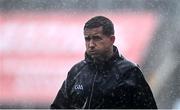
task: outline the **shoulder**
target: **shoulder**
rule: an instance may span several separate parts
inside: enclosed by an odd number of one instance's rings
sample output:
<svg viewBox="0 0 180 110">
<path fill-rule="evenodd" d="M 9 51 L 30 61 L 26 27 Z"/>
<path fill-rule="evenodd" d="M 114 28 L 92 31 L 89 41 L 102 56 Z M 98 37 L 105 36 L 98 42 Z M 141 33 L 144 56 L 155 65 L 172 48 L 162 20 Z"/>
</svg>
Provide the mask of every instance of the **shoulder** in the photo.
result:
<svg viewBox="0 0 180 110">
<path fill-rule="evenodd" d="M 73 66 L 72 67 L 69 72 L 73 71 L 76 72 L 82 69 L 87 63 L 85 60 L 83 60 L 77 63 Z"/>
<path fill-rule="evenodd" d="M 143 73 L 138 64 L 135 63 L 124 58 L 122 60 L 118 60 L 116 63 L 116 68 L 117 68 L 119 72 L 118 73 L 122 75 L 125 79 L 128 78 L 133 77 L 140 78 L 144 78 Z"/>
<path fill-rule="evenodd" d="M 122 59 L 117 61 L 115 65 L 116 65 L 118 69 L 125 72 L 133 69 L 139 69 L 139 68 L 138 64 L 135 63 L 124 58 Z"/>
<path fill-rule="evenodd" d="M 73 66 L 72 67 L 68 73 L 68 76 L 75 76 L 80 70 L 81 72 L 81 69 L 85 67 L 86 64 L 87 66 L 87 62 L 84 60 L 81 61 L 77 63 Z"/>
<path fill-rule="evenodd" d="M 126 82 L 127 83 L 130 85 L 134 85 L 139 84 L 143 82 L 144 83 L 146 83 L 146 81 L 143 75 L 143 73 L 138 64 L 135 63 L 126 59 L 122 59 L 124 60 L 119 61 L 116 63 L 118 70 L 123 77 L 123 78 Z"/>
</svg>

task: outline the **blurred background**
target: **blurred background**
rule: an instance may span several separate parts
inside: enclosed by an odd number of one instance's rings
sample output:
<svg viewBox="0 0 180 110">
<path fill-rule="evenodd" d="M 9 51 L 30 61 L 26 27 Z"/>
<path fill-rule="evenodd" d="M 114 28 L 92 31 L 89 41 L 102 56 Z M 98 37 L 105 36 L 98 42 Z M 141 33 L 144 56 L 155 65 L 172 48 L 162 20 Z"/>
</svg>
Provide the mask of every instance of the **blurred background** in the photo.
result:
<svg viewBox="0 0 180 110">
<path fill-rule="evenodd" d="M 0 108 L 49 108 L 69 70 L 74 64 L 84 59 L 85 43 L 83 33 L 83 27 L 85 22 L 92 17 L 99 15 L 105 16 L 111 19 L 115 26 L 115 32 L 116 40 L 115 44 L 123 55 L 128 59 L 139 64 L 143 72 L 146 79 L 151 87 L 159 109 L 180 109 L 180 54 L 180 40 L 179 36 L 180 32 L 180 4 L 179 0 L 0 0 Z"/>
</svg>

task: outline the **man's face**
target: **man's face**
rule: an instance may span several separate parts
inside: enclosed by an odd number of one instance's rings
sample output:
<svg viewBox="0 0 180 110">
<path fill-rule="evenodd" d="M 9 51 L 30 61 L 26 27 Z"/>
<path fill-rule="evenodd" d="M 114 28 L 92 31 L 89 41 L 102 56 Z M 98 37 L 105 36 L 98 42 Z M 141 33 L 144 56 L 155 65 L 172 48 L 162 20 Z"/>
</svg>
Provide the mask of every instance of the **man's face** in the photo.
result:
<svg viewBox="0 0 180 110">
<path fill-rule="evenodd" d="M 84 31 L 85 40 L 86 46 L 86 50 L 87 54 L 91 56 L 93 58 L 98 58 L 107 56 L 107 55 L 111 49 L 112 46 L 114 42 L 115 38 L 113 35 L 109 36 L 103 34 L 103 28 L 101 27 L 96 27 L 98 28 L 86 29 Z"/>
</svg>

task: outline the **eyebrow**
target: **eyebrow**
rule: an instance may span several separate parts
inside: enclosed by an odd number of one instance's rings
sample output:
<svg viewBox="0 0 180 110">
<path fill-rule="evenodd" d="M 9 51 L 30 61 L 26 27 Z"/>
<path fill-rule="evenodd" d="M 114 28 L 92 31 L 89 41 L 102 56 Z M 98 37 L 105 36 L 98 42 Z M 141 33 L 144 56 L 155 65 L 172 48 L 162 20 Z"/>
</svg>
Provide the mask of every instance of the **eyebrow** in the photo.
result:
<svg viewBox="0 0 180 110">
<path fill-rule="evenodd" d="M 94 36 L 99 36 L 96 34 L 100 34 L 98 33 L 99 32 L 95 33 L 92 35 L 84 35 L 85 37 Z"/>
<path fill-rule="evenodd" d="M 94 37 L 99 37 L 102 38 L 98 35 L 93 35 L 91 36 L 85 35 L 85 38 Z"/>
</svg>

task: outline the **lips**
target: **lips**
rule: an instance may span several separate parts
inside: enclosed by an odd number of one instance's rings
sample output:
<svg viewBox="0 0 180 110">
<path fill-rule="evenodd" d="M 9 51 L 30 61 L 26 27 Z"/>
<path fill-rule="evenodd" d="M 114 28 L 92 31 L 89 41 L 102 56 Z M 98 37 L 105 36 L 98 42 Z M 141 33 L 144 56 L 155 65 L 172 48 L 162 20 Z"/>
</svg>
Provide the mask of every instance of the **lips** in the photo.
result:
<svg viewBox="0 0 180 110">
<path fill-rule="evenodd" d="M 89 53 L 97 53 L 94 51 L 89 51 Z"/>
<path fill-rule="evenodd" d="M 96 54 L 96 51 L 92 50 L 88 52 L 92 55 Z"/>
</svg>

